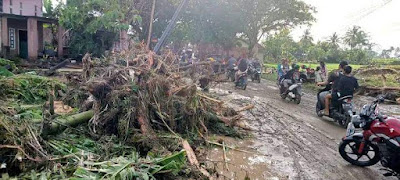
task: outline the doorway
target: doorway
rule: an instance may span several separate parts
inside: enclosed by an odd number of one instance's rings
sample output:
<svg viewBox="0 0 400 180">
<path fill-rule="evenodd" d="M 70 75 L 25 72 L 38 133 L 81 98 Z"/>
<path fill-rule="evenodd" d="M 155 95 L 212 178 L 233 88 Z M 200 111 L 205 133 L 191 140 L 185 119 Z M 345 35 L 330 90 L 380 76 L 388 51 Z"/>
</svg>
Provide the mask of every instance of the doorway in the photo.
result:
<svg viewBox="0 0 400 180">
<path fill-rule="evenodd" d="M 19 54 L 21 58 L 26 59 L 28 58 L 28 42 L 27 31 L 23 30 L 19 30 Z"/>
</svg>

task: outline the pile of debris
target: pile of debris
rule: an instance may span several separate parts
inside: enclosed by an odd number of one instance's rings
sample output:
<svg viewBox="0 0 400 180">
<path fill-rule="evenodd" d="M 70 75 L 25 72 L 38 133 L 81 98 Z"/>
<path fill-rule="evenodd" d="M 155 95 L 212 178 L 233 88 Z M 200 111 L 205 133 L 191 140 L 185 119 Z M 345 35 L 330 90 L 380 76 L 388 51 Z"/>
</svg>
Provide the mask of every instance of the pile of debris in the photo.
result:
<svg viewBox="0 0 400 180">
<path fill-rule="evenodd" d="M 233 126 L 237 125 L 240 118 L 239 112 L 224 106 L 222 102 L 197 90 L 196 82 L 202 79 L 211 79 L 211 64 L 207 62 L 200 62 L 188 65 L 182 65 L 173 53 L 167 52 L 162 55 L 157 55 L 146 50 L 142 43 L 134 47 L 129 51 L 115 54 L 102 58 L 92 58 L 87 53 L 82 61 L 83 73 L 79 75 L 74 74 L 66 77 L 69 81 L 67 88 L 59 84 L 51 83 L 42 88 L 49 100 L 39 107 L 42 111 L 42 119 L 24 118 L 15 115 L 20 111 L 11 111 L 4 99 L 0 122 L 0 157 L 13 156 L 19 159 L 17 163 L 9 158 L 2 160 L 6 164 L 10 164 L 7 168 L 17 169 L 21 172 L 32 169 L 39 170 L 48 169 L 45 174 L 49 176 L 62 172 L 65 177 L 78 177 L 82 178 L 101 177 L 130 179 L 126 177 L 154 177 L 161 173 L 166 178 L 170 172 L 174 175 L 188 176 L 211 177 L 210 173 L 200 165 L 192 148 L 208 142 L 207 135 L 212 133 L 236 136 L 242 135 Z M 67 104 L 78 110 L 80 114 L 60 116 L 54 113 L 54 103 L 56 99 L 61 99 Z M 187 157 L 192 171 L 196 175 L 181 174 Z M 151 154 L 166 158 L 153 158 L 141 159 Z M 25 98 L 14 94 L 10 97 L 16 99 Z M 12 94 L 8 86 L 5 95 Z M 114 155 L 101 156 L 103 152 Z M 120 167 L 124 171 L 113 171 Z M 191 146 L 186 139 L 191 139 Z M 75 141 L 81 138 L 83 142 Z M 244 110 L 250 109 L 245 106 Z"/>
</svg>

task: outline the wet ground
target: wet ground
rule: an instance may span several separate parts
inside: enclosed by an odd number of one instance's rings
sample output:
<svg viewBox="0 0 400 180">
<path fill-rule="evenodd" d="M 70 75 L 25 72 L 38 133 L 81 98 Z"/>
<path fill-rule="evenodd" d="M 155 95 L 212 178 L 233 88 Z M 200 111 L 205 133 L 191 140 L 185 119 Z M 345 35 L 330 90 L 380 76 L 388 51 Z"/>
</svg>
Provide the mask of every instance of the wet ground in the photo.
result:
<svg viewBox="0 0 400 180">
<path fill-rule="evenodd" d="M 303 179 L 307 180 L 314 179 L 331 179 L 335 180 L 366 179 L 395 179 L 382 176 L 383 172 L 378 169 L 382 167 L 379 164 L 372 167 L 364 168 L 353 166 L 342 159 L 338 152 L 338 145 L 341 139 L 345 134 L 345 129 L 341 127 L 330 119 L 317 117 L 315 111 L 316 98 L 312 92 L 306 92 L 300 105 L 284 100 L 279 97 L 277 86 L 272 82 L 263 80 L 261 84 L 250 82 L 246 91 L 240 90 L 235 90 L 233 84 L 229 83 L 219 84 L 209 92 L 216 95 L 230 105 L 238 108 L 250 104 L 256 105 L 254 109 L 244 113 L 248 125 L 253 129 L 252 138 L 246 138 L 242 140 L 226 138 L 225 142 L 230 145 L 253 153 L 247 153 L 230 150 L 227 153 L 228 170 L 223 161 L 223 151 L 219 148 L 212 149 L 206 158 L 213 162 L 216 167 L 217 171 L 224 175 L 220 179 L 243 179 L 247 176 L 251 179 Z M 389 114 L 399 114 L 400 110 L 398 105 L 383 105 L 381 108 Z M 358 97 L 354 100 L 358 109 L 364 104 L 368 103 L 375 98 L 366 97 Z"/>
</svg>

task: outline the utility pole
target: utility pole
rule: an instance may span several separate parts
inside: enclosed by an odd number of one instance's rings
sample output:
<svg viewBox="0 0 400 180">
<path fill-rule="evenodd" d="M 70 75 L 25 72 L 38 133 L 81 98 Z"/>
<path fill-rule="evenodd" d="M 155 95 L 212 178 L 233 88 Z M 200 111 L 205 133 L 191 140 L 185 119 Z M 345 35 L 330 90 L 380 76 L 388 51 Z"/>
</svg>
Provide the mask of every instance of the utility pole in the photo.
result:
<svg viewBox="0 0 400 180">
<path fill-rule="evenodd" d="M 159 51 L 165 40 L 172 30 L 175 25 L 177 18 L 180 13 L 180 12 L 185 5 L 187 1 L 188 0 L 183 0 L 181 4 L 179 5 L 172 18 L 170 22 L 165 30 L 162 35 L 160 39 L 156 45 L 154 49 L 154 52 L 157 53 Z"/>
<path fill-rule="evenodd" d="M 147 43 L 147 47 L 146 45 L 147 50 L 150 50 L 150 46 L 152 31 L 152 29 L 154 17 L 155 8 L 156 0 L 153 0 L 151 15 L 150 19 L 149 28 Z"/>
</svg>

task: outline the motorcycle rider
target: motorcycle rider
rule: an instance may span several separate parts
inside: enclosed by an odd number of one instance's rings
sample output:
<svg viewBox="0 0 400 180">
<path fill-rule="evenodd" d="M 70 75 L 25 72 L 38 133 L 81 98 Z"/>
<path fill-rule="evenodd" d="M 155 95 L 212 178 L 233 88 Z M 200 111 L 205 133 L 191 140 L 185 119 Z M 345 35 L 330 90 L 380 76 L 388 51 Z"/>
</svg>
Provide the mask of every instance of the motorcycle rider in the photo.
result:
<svg viewBox="0 0 400 180">
<path fill-rule="evenodd" d="M 237 61 L 233 54 L 232 54 L 230 58 L 228 59 L 227 64 L 227 71 L 230 72 L 228 71 L 233 70 L 236 62 Z"/>
<path fill-rule="evenodd" d="M 278 65 L 277 74 L 278 72 L 278 83 L 281 83 L 279 82 L 283 79 L 282 78 L 290 69 L 289 63 L 287 59 L 283 58 L 282 59 L 282 63 Z"/>
<path fill-rule="evenodd" d="M 355 90 L 359 88 L 359 85 L 357 79 L 353 76 L 351 75 L 352 69 L 352 67 L 350 66 L 345 66 L 344 69 L 344 74 L 341 78 L 338 84 L 338 92 L 339 97 L 352 96 L 353 96 Z"/>
<path fill-rule="evenodd" d="M 298 65 L 294 65 L 292 69 L 285 74 L 282 78 L 285 79 L 282 82 L 283 86 L 285 89 L 284 93 L 286 94 L 289 87 L 291 85 L 299 81 L 300 77 L 300 66 Z"/>
<path fill-rule="evenodd" d="M 237 83 L 239 80 L 240 75 L 245 74 L 243 73 L 247 73 L 248 68 L 248 64 L 247 59 L 243 58 L 242 58 L 237 62 L 238 66 L 238 70 L 235 75 L 235 82 Z"/>
<path fill-rule="evenodd" d="M 325 106 L 324 113 L 327 117 L 330 114 L 329 109 L 331 101 L 331 99 L 336 102 L 339 99 L 338 94 L 338 83 L 343 75 L 343 71 L 346 65 L 347 67 L 348 63 L 347 61 L 341 61 L 339 65 L 339 69 L 331 73 L 327 80 L 327 81 L 317 83 L 318 86 L 328 86 L 324 89 L 328 91 L 331 90 L 332 92 L 327 94 L 325 97 Z"/>
</svg>

